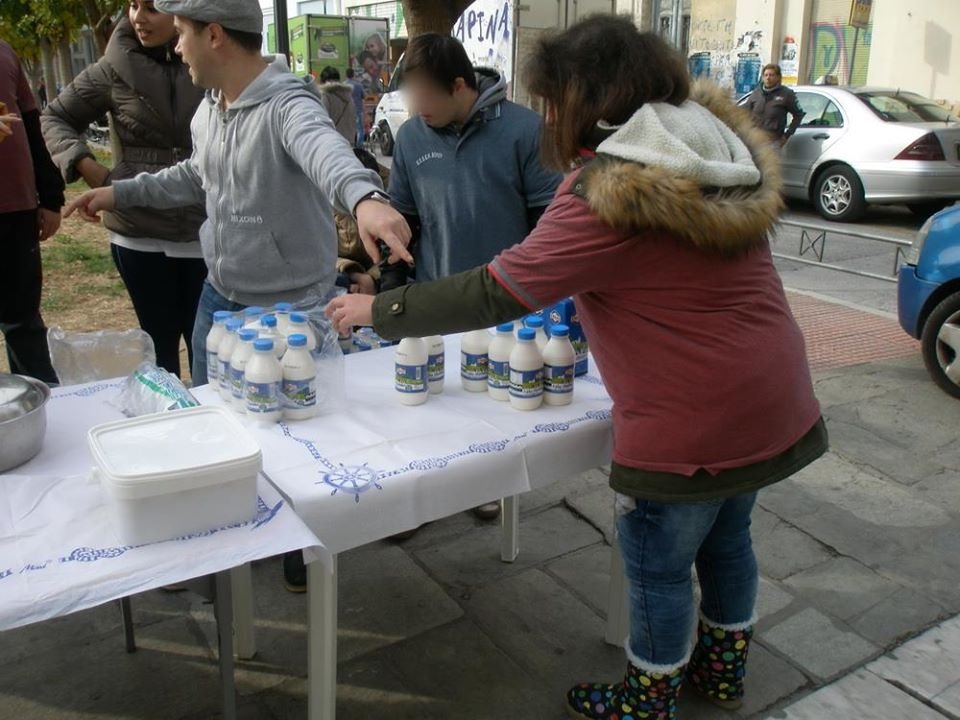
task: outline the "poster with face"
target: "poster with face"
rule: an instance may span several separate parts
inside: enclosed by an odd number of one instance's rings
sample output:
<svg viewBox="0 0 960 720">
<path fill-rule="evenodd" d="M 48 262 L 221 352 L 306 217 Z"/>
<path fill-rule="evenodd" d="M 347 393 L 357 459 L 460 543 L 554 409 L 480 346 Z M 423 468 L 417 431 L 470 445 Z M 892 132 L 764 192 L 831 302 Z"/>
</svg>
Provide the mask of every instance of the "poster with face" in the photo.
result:
<svg viewBox="0 0 960 720">
<path fill-rule="evenodd" d="M 351 64 L 357 77 L 362 83 L 367 94 L 381 95 L 389 82 L 390 64 L 388 20 L 382 19 L 351 17 L 349 28 L 349 42 L 351 53 Z"/>
</svg>

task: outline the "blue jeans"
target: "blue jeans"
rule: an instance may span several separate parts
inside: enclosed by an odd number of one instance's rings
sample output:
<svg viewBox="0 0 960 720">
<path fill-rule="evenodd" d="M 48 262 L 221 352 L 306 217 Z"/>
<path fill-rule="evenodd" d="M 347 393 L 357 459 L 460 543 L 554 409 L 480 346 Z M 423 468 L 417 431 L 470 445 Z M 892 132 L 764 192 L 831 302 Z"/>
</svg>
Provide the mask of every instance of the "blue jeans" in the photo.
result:
<svg viewBox="0 0 960 720">
<path fill-rule="evenodd" d="M 209 281 L 204 281 L 193 327 L 192 341 L 193 357 L 191 373 L 193 386 L 207 385 L 206 338 L 212 326 L 212 317 L 214 312 L 222 310 L 238 313 L 247 306 L 230 301 L 221 295 L 210 285 Z"/>
<path fill-rule="evenodd" d="M 638 500 L 636 509 L 617 517 L 617 529 L 631 600 L 628 657 L 636 665 L 649 669 L 678 667 L 689 659 L 694 621 L 693 593 L 691 569 L 695 564 L 702 595 L 700 611 L 714 626 L 743 626 L 752 621 L 758 586 L 758 573 L 750 534 L 751 514 L 757 494 L 753 492 L 729 498 L 710 501 L 666 503 Z"/>
</svg>

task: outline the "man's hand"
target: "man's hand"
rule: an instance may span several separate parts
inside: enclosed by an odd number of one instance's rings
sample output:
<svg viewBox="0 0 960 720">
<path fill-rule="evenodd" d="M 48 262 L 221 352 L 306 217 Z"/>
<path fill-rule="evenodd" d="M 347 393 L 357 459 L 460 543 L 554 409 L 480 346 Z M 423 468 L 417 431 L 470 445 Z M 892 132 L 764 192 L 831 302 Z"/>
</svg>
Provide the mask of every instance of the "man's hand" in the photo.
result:
<svg viewBox="0 0 960 720">
<path fill-rule="evenodd" d="M 101 211 L 109 211 L 114 209 L 114 189 L 110 186 L 87 191 L 83 193 L 68 204 L 64 210 L 63 217 L 69 217 L 74 211 L 79 210 L 81 217 L 88 222 L 99 222 L 100 218 L 98 214 Z"/>
<path fill-rule="evenodd" d="M 38 208 L 39 241 L 44 242 L 55 234 L 59 229 L 61 222 L 61 212 L 49 210 L 44 208 Z"/>
<path fill-rule="evenodd" d="M 349 294 L 337 297 L 330 301 L 325 309 L 325 316 L 331 320 L 338 333 L 344 335 L 351 331 L 354 326 L 372 326 L 372 308 L 374 301 L 374 296 L 362 294 Z"/>
<path fill-rule="evenodd" d="M 371 198 L 360 202 L 355 209 L 360 238 L 368 254 L 375 263 L 379 263 L 381 256 L 377 243 L 378 239 L 384 241 L 391 250 L 391 259 L 400 259 L 413 264 L 413 259 L 407 248 L 412 238 L 411 231 L 404 217 L 384 201 Z"/>
</svg>

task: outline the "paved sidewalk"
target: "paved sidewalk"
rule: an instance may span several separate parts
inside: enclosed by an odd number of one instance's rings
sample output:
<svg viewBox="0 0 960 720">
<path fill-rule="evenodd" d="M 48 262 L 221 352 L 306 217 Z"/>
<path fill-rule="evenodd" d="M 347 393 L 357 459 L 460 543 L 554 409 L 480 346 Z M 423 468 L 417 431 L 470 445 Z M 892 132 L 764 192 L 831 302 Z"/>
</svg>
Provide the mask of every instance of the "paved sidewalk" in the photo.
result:
<svg viewBox="0 0 960 720">
<path fill-rule="evenodd" d="M 955 720 L 960 717 L 960 616 L 936 627 L 861 669 L 789 706 L 783 711 L 770 715 L 770 720 L 821 720 L 825 718 L 855 718 L 859 720 L 887 720 L 891 718 L 908 718 L 912 720 Z"/>
<path fill-rule="evenodd" d="M 844 322 L 833 325 L 834 338 L 811 343 L 812 360 L 823 359 L 814 377 L 833 440 L 831 454 L 797 476 L 762 492 L 754 518 L 756 548 L 762 575 L 756 643 L 750 658 L 746 706 L 733 715 L 707 705 L 689 692 L 682 697 L 680 720 L 743 718 L 928 720 L 958 719 L 957 616 L 960 611 L 960 445 L 957 420 L 960 405 L 932 385 L 914 348 L 891 330 L 891 320 L 804 296 L 790 296 L 809 338 L 827 313 L 842 314 Z M 342 720 L 560 720 L 564 690 L 577 681 L 618 677 L 624 670 L 623 651 L 603 643 L 612 525 L 612 497 L 605 473 L 599 470 L 522 498 L 521 555 L 514 565 L 499 561 L 499 528 L 463 513 L 428 526 L 405 544 L 379 543 L 341 555 L 338 717 Z M 0 720 L 212 720 L 219 717 L 219 686 L 213 648 L 216 640 L 210 607 L 191 594 L 148 593 L 133 599 L 139 652 L 125 655 L 118 609 L 104 607 L 0 635 Z M 258 657 L 237 667 L 242 720 L 301 720 L 306 717 L 306 599 L 283 591 L 279 559 L 254 565 Z M 851 343 L 834 353 L 838 340 L 869 322 L 887 322 L 876 330 L 890 342 Z"/>
</svg>

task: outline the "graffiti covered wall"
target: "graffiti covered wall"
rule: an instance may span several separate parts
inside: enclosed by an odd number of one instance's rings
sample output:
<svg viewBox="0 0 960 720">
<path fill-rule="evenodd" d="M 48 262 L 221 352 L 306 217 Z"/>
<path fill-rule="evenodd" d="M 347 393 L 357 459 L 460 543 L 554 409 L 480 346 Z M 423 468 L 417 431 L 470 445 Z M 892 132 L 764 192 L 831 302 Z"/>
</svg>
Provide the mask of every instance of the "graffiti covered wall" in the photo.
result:
<svg viewBox="0 0 960 720">
<path fill-rule="evenodd" d="M 860 31 L 849 25 L 850 0 L 815 0 L 810 31 L 810 51 L 805 81 L 811 83 L 827 76 L 834 76 L 839 84 L 865 85 L 867 80 L 872 39 L 872 24 Z"/>
</svg>

